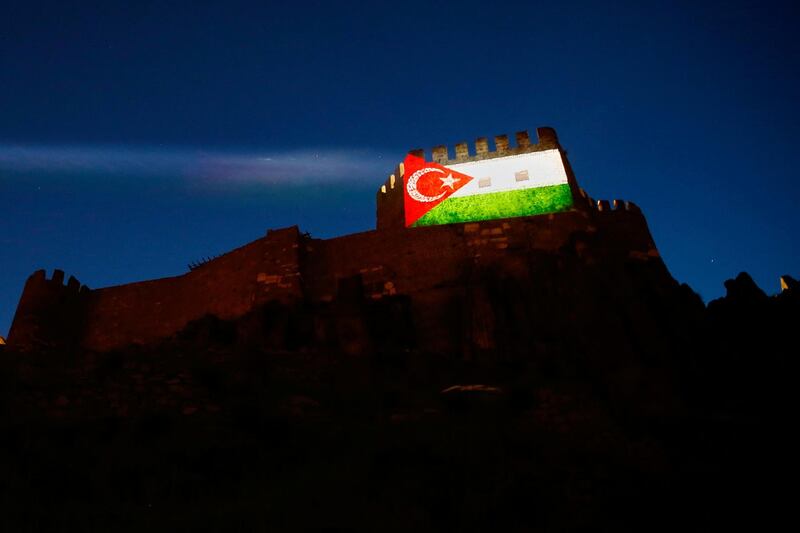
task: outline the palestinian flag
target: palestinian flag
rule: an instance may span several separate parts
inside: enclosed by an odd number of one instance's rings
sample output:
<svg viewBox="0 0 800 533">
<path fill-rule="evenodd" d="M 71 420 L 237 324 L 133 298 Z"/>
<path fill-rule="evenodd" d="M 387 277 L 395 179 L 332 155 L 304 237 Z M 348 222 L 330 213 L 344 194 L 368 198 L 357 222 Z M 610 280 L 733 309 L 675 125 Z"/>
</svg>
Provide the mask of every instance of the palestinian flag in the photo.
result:
<svg viewBox="0 0 800 533">
<path fill-rule="evenodd" d="M 444 166 L 409 154 L 404 161 L 404 202 L 406 227 L 435 225 L 535 215 L 567 210 L 572 206 L 572 196 L 560 152 L 556 149 Z"/>
</svg>

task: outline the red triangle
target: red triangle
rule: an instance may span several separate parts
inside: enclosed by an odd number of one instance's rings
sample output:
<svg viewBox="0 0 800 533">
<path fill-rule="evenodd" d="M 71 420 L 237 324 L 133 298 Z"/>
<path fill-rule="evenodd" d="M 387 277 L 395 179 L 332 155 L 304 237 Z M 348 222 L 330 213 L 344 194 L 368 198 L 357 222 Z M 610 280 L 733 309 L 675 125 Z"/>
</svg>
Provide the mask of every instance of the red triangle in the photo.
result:
<svg viewBox="0 0 800 533">
<path fill-rule="evenodd" d="M 425 214 L 444 201 L 452 194 L 471 181 L 474 178 L 433 162 L 427 162 L 422 158 L 409 154 L 404 161 L 404 173 L 403 178 L 404 194 L 405 226 L 409 227 Z"/>
</svg>

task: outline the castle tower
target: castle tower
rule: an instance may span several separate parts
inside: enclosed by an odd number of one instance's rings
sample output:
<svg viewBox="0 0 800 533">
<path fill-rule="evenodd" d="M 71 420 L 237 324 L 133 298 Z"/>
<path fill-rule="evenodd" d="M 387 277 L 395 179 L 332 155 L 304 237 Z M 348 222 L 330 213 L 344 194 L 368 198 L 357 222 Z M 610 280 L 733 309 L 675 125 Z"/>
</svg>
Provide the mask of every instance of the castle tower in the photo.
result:
<svg viewBox="0 0 800 533">
<path fill-rule="evenodd" d="M 452 151 L 445 145 L 434 146 L 430 152 L 430 161 L 443 167 L 471 176 L 474 180 L 450 196 L 449 214 L 442 214 L 443 208 L 436 205 L 437 215 L 428 217 L 415 224 L 426 225 L 527 216 L 587 207 L 554 129 L 547 127 L 537 128 L 537 142 L 533 144 L 527 131 L 516 132 L 512 147 L 506 134 L 494 136 L 494 149 L 490 149 L 488 138 L 477 138 L 472 148 L 465 142 L 456 143 Z M 377 192 L 377 230 L 406 226 L 405 187 L 408 183 L 408 169 L 401 163 Z M 426 151 L 419 149 L 408 152 L 412 156 L 425 159 Z"/>
<path fill-rule="evenodd" d="M 64 271 L 54 270 L 52 277 L 48 281 L 44 269 L 33 273 L 26 282 L 8 335 L 8 345 L 15 347 L 31 348 L 70 347 L 80 342 L 83 331 L 83 318 L 85 314 L 85 304 L 89 289 L 72 276 L 64 283 Z"/>
</svg>

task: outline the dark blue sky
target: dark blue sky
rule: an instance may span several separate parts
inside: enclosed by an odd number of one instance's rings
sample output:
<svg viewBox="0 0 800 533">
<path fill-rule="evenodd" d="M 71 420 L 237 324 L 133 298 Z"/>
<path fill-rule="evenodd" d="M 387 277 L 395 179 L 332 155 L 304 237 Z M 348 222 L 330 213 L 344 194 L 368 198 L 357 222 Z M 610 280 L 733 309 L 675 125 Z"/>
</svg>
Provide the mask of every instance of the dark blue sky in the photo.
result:
<svg viewBox="0 0 800 533">
<path fill-rule="evenodd" d="M 628 198 L 643 207 L 658 245 L 674 277 L 691 285 L 707 300 L 723 294 L 723 280 L 747 270 L 768 293 L 776 293 L 780 274 L 800 275 L 800 255 L 793 239 L 800 227 L 797 206 L 800 194 L 794 157 L 800 144 L 800 48 L 798 11 L 789 3 L 757 2 L 524 2 L 391 2 L 95 2 L 0 1 L 0 334 L 6 335 L 26 276 L 38 268 L 61 268 L 93 287 L 183 273 L 189 261 L 228 250 L 258 237 L 268 228 L 294 224 L 322 238 L 367 229 L 374 226 L 374 192 L 408 149 L 551 125 L 557 129 L 582 186 L 596 198 Z"/>
</svg>

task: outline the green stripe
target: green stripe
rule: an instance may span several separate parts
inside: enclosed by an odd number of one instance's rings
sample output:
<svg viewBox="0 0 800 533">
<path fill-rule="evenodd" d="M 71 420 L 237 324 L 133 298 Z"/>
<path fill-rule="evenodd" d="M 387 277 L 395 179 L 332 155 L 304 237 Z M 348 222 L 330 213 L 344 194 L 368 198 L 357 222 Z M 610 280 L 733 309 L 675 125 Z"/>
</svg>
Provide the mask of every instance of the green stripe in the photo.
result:
<svg viewBox="0 0 800 533">
<path fill-rule="evenodd" d="M 508 191 L 462 197 L 450 197 L 417 220 L 412 226 L 423 226 L 447 224 L 545 214 L 569 209 L 572 205 L 572 195 L 568 184 L 556 185 L 512 191 Z"/>
</svg>

